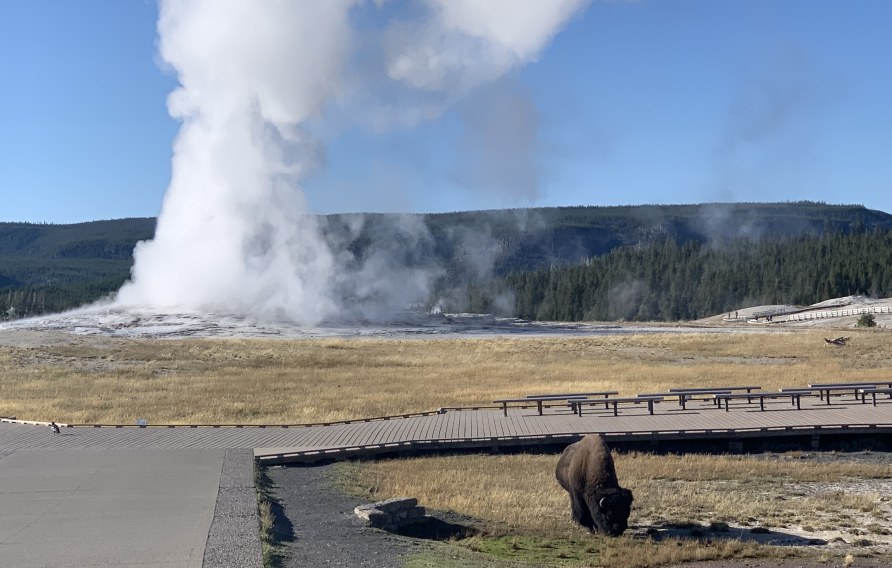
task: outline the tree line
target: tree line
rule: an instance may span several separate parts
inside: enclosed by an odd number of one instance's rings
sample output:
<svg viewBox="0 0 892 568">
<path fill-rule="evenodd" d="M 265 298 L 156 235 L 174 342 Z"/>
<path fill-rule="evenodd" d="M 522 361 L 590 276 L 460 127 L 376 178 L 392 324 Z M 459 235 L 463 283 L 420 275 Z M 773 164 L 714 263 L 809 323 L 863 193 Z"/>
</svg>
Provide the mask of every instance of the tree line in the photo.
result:
<svg viewBox="0 0 892 568">
<path fill-rule="evenodd" d="M 841 231 L 795 237 L 767 236 L 755 241 L 743 240 L 678 243 L 672 238 L 642 246 L 620 247 L 605 255 L 577 264 L 510 273 L 486 286 L 468 290 L 469 304 L 485 309 L 507 295 L 513 297 L 513 315 L 522 319 L 569 321 L 597 320 L 668 321 L 696 319 L 755 305 L 780 304 L 808 305 L 832 298 L 858 294 L 876 297 L 892 297 L 892 230 L 865 231 L 860 227 L 848 233 Z"/>
<path fill-rule="evenodd" d="M 107 296 L 118 290 L 127 277 L 121 276 L 61 285 L 8 286 L 0 288 L 0 321 L 60 312 L 79 307 Z"/>
</svg>

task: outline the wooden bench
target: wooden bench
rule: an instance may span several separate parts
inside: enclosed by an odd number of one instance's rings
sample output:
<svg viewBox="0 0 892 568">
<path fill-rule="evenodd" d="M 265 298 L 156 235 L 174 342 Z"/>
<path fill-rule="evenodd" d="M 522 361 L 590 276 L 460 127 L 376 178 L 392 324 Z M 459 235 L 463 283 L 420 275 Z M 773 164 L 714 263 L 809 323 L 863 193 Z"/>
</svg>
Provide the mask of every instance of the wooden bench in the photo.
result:
<svg viewBox="0 0 892 568">
<path fill-rule="evenodd" d="M 878 381 L 876 382 L 840 383 L 809 384 L 809 388 L 819 391 L 821 400 L 825 400 L 828 405 L 830 404 L 831 391 L 853 391 L 856 400 L 860 400 L 860 389 L 871 388 L 878 388 L 884 384 L 887 388 L 892 388 L 892 381 Z"/>
<path fill-rule="evenodd" d="M 815 389 L 806 388 L 798 387 L 792 387 L 788 388 L 782 388 L 778 391 L 787 395 L 791 395 L 797 392 L 800 396 L 810 396 L 814 395 Z M 797 403 L 791 398 L 791 404 L 795 405 Z"/>
<path fill-rule="evenodd" d="M 748 394 L 754 390 L 760 390 L 762 387 L 755 385 L 751 385 L 747 386 L 713 387 L 685 388 L 671 388 L 667 391 L 671 393 L 710 394 L 722 394 L 720 393 L 709 393 L 710 390 L 731 391 L 746 391 Z"/>
<path fill-rule="evenodd" d="M 526 395 L 528 399 L 546 398 L 559 397 L 557 398 L 572 397 L 587 397 L 596 396 L 608 398 L 612 395 L 620 394 L 616 391 L 599 391 L 597 392 L 571 393 L 541 394 L 537 395 Z M 608 408 L 608 405 L 605 401 L 605 408 Z"/>
<path fill-rule="evenodd" d="M 797 409 L 801 409 L 801 396 L 805 393 L 798 391 L 792 391 L 790 392 L 759 392 L 728 394 L 719 394 L 713 395 L 718 401 L 719 406 L 721 409 L 721 401 L 724 400 L 726 413 L 729 410 L 730 400 L 735 399 L 744 399 L 759 398 L 760 404 L 760 410 L 764 412 L 764 399 L 768 398 L 772 399 L 777 398 L 791 397 L 791 401 L 795 403 Z"/>
<path fill-rule="evenodd" d="M 760 390 L 761 386 L 722 386 L 718 387 L 709 387 L 687 388 L 672 388 L 668 389 L 668 392 L 673 393 L 677 393 L 684 392 L 688 393 L 702 391 L 715 390 L 717 389 L 729 391 L 735 391 L 746 390 L 748 394 L 754 390 Z"/>
<path fill-rule="evenodd" d="M 510 403 L 528 403 L 535 402 L 540 416 L 543 415 L 543 402 L 554 402 L 567 401 L 572 409 L 576 414 L 576 403 L 579 401 L 590 400 L 585 397 L 571 396 L 543 396 L 532 398 L 528 397 L 522 398 L 500 399 L 495 400 L 492 402 L 502 404 L 504 417 L 507 417 L 507 405 Z"/>
<path fill-rule="evenodd" d="M 672 397 L 678 397 L 680 406 L 684 409 L 686 409 L 686 401 L 693 398 L 693 396 L 698 395 L 731 394 L 733 392 L 729 389 L 698 389 L 697 392 L 683 391 L 679 392 L 655 393 L 646 393 L 636 395 L 639 397 L 651 397 L 655 396 Z"/>
<path fill-rule="evenodd" d="M 618 415 L 618 404 L 639 404 L 643 402 L 647 402 L 649 414 L 653 415 L 653 405 L 662 401 L 664 397 L 660 396 L 639 396 L 637 397 L 613 398 L 607 399 L 607 404 L 612 404 L 614 417 Z M 576 401 L 579 416 L 582 417 L 582 405 L 588 402 L 599 404 L 603 401 L 597 401 L 590 399 L 586 399 L 581 401 Z"/>
<path fill-rule="evenodd" d="M 877 406 L 876 397 L 877 394 L 888 394 L 890 399 L 892 399 L 892 388 L 866 388 L 864 389 L 860 389 L 862 403 L 866 403 L 866 394 L 871 394 L 873 401 L 873 406 Z"/>
</svg>

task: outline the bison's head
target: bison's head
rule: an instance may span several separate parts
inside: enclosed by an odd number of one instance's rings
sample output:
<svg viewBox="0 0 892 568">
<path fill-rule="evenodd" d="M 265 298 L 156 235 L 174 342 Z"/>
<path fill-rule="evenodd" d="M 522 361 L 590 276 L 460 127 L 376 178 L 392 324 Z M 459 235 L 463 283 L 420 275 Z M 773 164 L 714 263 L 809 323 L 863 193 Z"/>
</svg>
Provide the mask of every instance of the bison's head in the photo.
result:
<svg viewBox="0 0 892 568">
<path fill-rule="evenodd" d="M 591 511 L 595 531 L 610 536 L 619 536 L 628 528 L 627 524 L 633 499 L 632 491 L 618 487 L 599 494 L 597 508 Z"/>
</svg>

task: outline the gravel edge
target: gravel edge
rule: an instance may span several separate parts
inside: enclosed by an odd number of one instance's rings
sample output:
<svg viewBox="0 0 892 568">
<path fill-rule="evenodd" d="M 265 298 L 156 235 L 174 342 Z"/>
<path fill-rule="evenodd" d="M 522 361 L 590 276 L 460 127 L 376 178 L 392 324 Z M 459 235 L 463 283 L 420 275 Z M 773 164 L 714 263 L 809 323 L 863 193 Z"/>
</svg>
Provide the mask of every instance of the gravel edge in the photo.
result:
<svg viewBox="0 0 892 568">
<path fill-rule="evenodd" d="M 253 451 L 249 449 L 228 449 L 225 453 L 213 520 L 208 535 L 202 564 L 203 568 L 263 568 L 262 550 L 259 532 L 259 520 L 257 510 L 257 497 L 254 482 L 254 460 Z"/>
</svg>

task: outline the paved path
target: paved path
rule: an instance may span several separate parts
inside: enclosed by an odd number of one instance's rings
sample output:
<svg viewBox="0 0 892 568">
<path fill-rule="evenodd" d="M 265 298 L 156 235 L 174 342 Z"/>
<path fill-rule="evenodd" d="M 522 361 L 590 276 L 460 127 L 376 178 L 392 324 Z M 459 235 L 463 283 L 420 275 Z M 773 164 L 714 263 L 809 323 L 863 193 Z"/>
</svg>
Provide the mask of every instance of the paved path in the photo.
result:
<svg viewBox="0 0 892 568">
<path fill-rule="evenodd" d="M 0 567 L 47 568 L 92 567 L 201 568 L 209 529 L 213 518 L 224 455 L 222 450 L 145 450 L 104 449 L 100 450 L 14 451 L 0 460 Z"/>
</svg>

